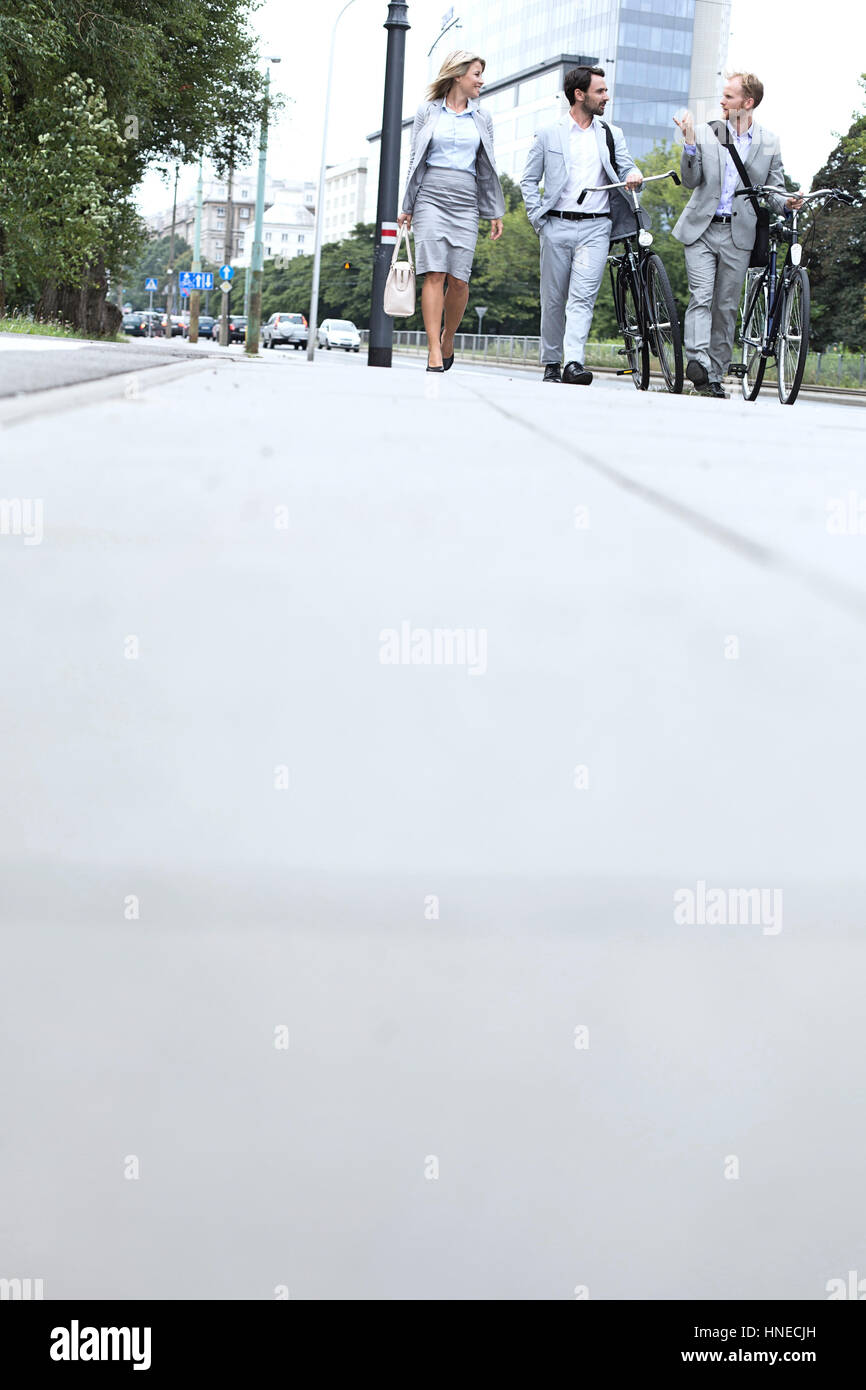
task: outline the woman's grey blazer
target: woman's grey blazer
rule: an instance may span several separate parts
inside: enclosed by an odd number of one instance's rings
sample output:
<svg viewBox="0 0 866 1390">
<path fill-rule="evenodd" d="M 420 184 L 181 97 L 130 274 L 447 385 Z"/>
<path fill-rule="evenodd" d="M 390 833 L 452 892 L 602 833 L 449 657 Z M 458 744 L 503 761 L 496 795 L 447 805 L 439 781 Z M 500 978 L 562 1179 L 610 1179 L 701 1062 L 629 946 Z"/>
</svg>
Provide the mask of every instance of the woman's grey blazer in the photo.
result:
<svg viewBox="0 0 866 1390">
<path fill-rule="evenodd" d="M 505 211 L 505 201 L 495 164 L 493 145 L 493 126 L 491 116 L 481 109 L 477 102 L 470 100 L 469 106 L 481 139 L 476 162 L 476 181 L 479 215 L 485 218 L 503 218 Z M 409 169 L 402 207 L 404 213 L 411 214 L 426 168 L 426 155 L 445 100 L 422 103 L 417 110 L 412 132 Z"/>
</svg>

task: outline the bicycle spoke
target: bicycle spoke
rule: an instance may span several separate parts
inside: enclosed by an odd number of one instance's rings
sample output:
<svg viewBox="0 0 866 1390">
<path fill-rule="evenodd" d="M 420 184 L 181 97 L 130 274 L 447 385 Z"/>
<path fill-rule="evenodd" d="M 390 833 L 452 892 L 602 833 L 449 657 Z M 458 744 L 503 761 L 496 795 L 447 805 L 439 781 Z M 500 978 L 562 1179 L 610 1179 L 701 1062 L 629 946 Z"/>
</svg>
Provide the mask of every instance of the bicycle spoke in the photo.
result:
<svg viewBox="0 0 866 1390">
<path fill-rule="evenodd" d="M 777 350 L 778 388 L 780 401 L 784 404 L 793 404 L 799 392 L 803 377 L 808 349 L 810 305 L 809 283 L 805 270 L 799 269 L 785 285 Z"/>
<path fill-rule="evenodd" d="M 648 327 L 652 350 L 659 360 L 659 364 L 668 389 L 674 392 L 681 392 L 683 383 L 683 369 L 680 327 L 672 291 L 662 261 L 654 254 L 647 261 L 647 284 L 650 320 Z"/>
</svg>

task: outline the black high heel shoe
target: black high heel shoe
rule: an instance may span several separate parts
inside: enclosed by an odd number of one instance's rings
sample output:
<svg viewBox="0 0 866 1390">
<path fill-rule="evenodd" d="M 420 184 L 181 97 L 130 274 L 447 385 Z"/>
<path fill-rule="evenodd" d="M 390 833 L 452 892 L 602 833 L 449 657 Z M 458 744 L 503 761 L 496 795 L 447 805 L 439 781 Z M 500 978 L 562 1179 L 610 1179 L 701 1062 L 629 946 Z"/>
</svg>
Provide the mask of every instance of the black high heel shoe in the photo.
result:
<svg viewBox="0 0 866 1390">
<path fill-rule="evenodd" d="M 430 372 L 441 373 L 446 370 L 446 366 L 432 366 L 428 364 L 425 371 Z"/>
<path fill-rule="evenodd" d="M 443 357 L 443 371 L 448 371 L 453 365 L 455 358 L 454 352 L 448 357 Z M 440 339 L 440 349 L 442 344 L 442 339 Z"/>
</svg>

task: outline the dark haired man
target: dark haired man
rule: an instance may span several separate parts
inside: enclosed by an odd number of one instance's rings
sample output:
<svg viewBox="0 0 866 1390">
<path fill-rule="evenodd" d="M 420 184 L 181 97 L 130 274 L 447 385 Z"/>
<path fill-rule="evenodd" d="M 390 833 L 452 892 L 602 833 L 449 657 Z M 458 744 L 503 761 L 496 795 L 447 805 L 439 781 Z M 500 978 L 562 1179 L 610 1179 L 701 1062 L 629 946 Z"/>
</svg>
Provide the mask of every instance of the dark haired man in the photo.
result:
<svg viewBox="0 0 866 1390">
<path fill-rule="evenodd" d="M 643 177 L 630 157 L 622 131 L 602 120 L 609 97 L 603 68 L 582 66 L 567 73 L 563 87 L 571 109 L 560 121 L 539 131 L 529 153 L 520 185 L 529 218 L 540 239 L 541 309 L 541 360 L 545 367 L 544 381 L 589 384 L 593 374 L 584 367 L 585 350 L 593 313 L 608 254 L 611 237 L 635 232 L 633 205 L 623 190 L 589 194 L 579 206 L 577 200 L 583 189 L 625 180 L 628 189 L 639 188 Z M 561 373 L 563 347 L 566 366 Z"/>
<path fill-rule="evenodd" d="M 673 119 L 684 139 L 680 176 L 684 185 L 694 192 L 673 229 L 673 236 L 683 243 L 691 298 L 684 321 L 684 346 L 687 359 L 686 374 L 700 395 L 727 398 L 722 382 L 731 360 L 739 302 L 755 242 L 757 219 L 751 198 L 733 195 L 744 186 L 733 150 L 751 185 L 786 186 L 778 138 L 755 121 L 753 113 L 763 98 L 763 85 L 754 74 L 742 72 L 728 76 L 720 103 L 726 122 L 696 126 L 689 111 Z M 769 200 L 778 212 L 803 205 L 800 198 L 769 195 Z"/>
</svg>

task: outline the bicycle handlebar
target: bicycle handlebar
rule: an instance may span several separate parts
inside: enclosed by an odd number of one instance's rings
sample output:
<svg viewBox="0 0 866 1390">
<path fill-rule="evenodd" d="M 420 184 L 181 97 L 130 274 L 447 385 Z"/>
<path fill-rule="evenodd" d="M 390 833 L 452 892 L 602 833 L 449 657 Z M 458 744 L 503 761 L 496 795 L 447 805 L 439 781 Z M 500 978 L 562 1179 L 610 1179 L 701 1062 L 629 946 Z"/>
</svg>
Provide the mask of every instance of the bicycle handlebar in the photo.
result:
<svg viewBox="0 0 866 1390">
<path fill-rule="evenodd" d="M 786 189 L 770 185 L 759 185 L 751 189 L 737 189 L 732 196 L 748 196 L 752 193 L 775 193 L 785 197 L 796 197 L 805 202 L 823 196 L 831 196 L 845 202 L 853 204 L 856 200 L 853 195 L 838 189 L 820 189 L 806 194 L 795 192 L 793 193 Z"/>
<path fill-rule="evenodd" d="M 625 180 L 607 185 L 583 189 L 577 199 L 578 205 L 582 203 L 588 193 L 603 191 L 626 187 Z M 663 179 L 672 178 L 677 186 L 682 182 L 674 170 L 670 170 L 665 173 L 644 178 L 640 187 L 646 183 Z M 633 192 L 640 191 L 636 188 Z"/>
</svg>

